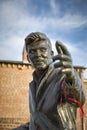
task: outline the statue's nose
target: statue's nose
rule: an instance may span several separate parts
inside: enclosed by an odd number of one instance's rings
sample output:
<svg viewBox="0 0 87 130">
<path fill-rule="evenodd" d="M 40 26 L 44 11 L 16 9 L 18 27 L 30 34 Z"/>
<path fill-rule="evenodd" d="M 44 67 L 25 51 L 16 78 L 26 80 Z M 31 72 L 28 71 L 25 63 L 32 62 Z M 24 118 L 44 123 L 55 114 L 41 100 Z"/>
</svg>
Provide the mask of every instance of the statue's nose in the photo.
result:
<svg viewBox="0 0 87 130">
<path fill-rule="evenodd" d="M 36 52 L 36 56 L 38 57 L 41 56 L 41 53 L 38 49 Z"/>
</svg>

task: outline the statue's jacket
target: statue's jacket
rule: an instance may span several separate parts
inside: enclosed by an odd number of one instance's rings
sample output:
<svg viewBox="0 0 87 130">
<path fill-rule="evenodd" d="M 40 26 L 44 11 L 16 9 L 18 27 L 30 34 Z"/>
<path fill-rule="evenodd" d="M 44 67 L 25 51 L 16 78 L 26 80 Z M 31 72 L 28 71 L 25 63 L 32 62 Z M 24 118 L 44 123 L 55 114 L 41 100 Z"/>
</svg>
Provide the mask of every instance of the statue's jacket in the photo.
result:
<svg viewBox="0 0 87 130">
<path fill-rule="evenodd" d="M 30 115 L 30 119 L 29 130 L 76 130 L 76 126 L 75 122 L 76 118 L 76 111 L 79 106 L 78 103 L 79 101 L 80 105 L 83 105 L 85 101 L 85 92 L 80 79 L 76 72 L 75 76 L 75 80 L 74 80 L 71 85 L 69 81 L 66 81 L 66 88 L 62 87 L 64 80 L 65 82 L 65 78 L 64 74 L 61 73 L 60 68 L 49 67 L 40 77 L 36 72 L 36 70 L 33 74 L 33 80 L 30 84 L 29 93 L 29 101 Z M 69 98 L 74 100 L 78 102 L 72 102 L 73 101 L 68 100 L 68 98 Z"/>
</svg>

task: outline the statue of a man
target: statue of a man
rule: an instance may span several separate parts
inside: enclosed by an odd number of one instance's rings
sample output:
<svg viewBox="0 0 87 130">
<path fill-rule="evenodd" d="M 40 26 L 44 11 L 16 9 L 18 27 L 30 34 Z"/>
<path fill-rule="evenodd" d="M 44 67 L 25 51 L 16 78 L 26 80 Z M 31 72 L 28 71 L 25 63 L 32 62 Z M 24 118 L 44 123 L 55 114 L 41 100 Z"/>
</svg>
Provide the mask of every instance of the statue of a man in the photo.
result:
<svg viewBox="0 0 87 130">
<path fill-rule="evenodd" d="M 29 129 L 27 126 L 24 130 L 72 130 L 76 130 L 76 122 L 75 124 L 76 117 L 76 113 L 78 106 L 81 110 L 82 114 L 83 114 L 82 105 L 84 104 L 85 100 L 85 93 L 80 79 L 78 75 L 74 69 L 72 64 L 72 60 L 69 52 L 65 46 L 60 42 L 56 41 L 56 48 L 58 52 L 58 56 L 54 56 L 49 38 L 44 34 L 39 32 L 35 32 L 30 34 L 25 38 L 25 41 L 28 59 L 31 63 L 35 70 L 33 74 L 33 80 L 30 84 L 29 95 L 30 118 Z"/>
</svg>

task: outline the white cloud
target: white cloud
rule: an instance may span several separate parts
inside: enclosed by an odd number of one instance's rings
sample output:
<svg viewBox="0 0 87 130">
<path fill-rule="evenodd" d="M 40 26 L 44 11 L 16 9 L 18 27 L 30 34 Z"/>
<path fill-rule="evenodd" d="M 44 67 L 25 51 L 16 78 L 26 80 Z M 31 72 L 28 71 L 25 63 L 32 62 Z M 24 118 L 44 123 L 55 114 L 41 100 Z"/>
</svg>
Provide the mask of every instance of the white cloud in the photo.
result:
<svg viewBox="0 0 87 130">
<path fill-rule="evenodd" d="M 58 12 L 60 12 L 58 3 L 56 3 L 56 0 L 50 0 L 50 4 L 52 11 L 54 14 L 55 15 L 60 13 Z"/>
<path fill-rule="evenodd" d="M 63 15 L 65 16 L 59 17 L 51 17 L 51 14 L 49 18 L 46 15 L 42 17 L 43 16 L 37 16 L 33 15 L 28 12 L 29 13 L 24 13 L 27 12 L 23 10 L 25 10 L 26 7 L 27 8 L 26 4 L 25 4 L 24 8 L 23 8 L 17 5 L 19 3 L 13 3 L 11 0 L 9 1 L 4 2 L 2 6 L 1 7 L 0 15 L 1 17 L 1 25 L 3 28 L 6 27 L 11 28 L 9 29 L 20 31 L 20 30 L 24 31 L 27 30 L 25 31 L 29 30 L 27 31 L 36 30 L 40 30 L 42 31 L 48 29 L 50 26 L 52 29 L 65 30 L 69 30 L 81 27 L 82 26 L 87 26 L 87 17 L 84 17 L 79 15 L 73 14 L 75 15 L 67 14 Z M 51 5 L 54 10 L 55 7 L 55 11 L 57 9 L 56 5 L 55 0 L 50 0 Z M 25 2 L 26 3 L 26 0 Z"/>
<path fill-rule="evenodd" d="M 0 4 L 0 9 L 1 23 L 5 26 L 11 26 L 15 25 L 13 26 L 17 25 L 18 21 L 20 21 L 21 16 L 23 20 L 24 13 L 25 11 L 24 12 L 24 7 L 26 7 L 26 4 L 25 4 L 27 0 L 25 0 L 25 3 L 23 0 L 19 0 L 18 2 L 18 0 L 14 0 L 14 2 L 11 0 L 6 1 L 2 2 L 1 6 Z M 22 5 L 24 6 L 19 6 Z"/>
<path fill-rule="evenodd" d="M 6 38 L 3 42 L 3 44 L 0 48 L 0 59 L 1 59 L 4 60 L 2 59 L 7 60 L 22 60 L 22 52 L 24 44 L 24 42 L 22 38 L 23 37 L 21 37 L 14 35 L 14 36 Z"/>
<path fill-rule="evenodd" d="M 87 26 L 87 18 L 79 15 L 76 15 L 66 14 L 62 17 L 58 18 L 48 18 L 50 19 L 46 18 L 43 18 L 43 22 L 45 22 L 47 26 L 49 26 L 50 27 L 51 25 L 51 29 L 52 28 L 60 30 L 65 30 L 63 31 L 68 30 L 66 31 L 70 30 L 69 31 L 72 29 L 78 28 L 82 26 Z"/>
</svg>

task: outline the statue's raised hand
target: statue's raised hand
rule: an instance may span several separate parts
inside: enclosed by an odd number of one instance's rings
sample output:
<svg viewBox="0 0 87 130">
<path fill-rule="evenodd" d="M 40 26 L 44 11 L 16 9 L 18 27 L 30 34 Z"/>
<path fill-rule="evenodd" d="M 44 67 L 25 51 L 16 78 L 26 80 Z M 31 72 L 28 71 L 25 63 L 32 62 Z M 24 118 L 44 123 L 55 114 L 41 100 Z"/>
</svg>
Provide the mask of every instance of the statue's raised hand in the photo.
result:
<svg viewBox="0 0 87 130">
<path fill-rule="evenodd" d="M 68 50 L 65 45 L 62 45 L 64 44 L 58 41 L 57 40 L 55 46 L 56 44 L 56 49 L 58 53 L 59 54 L 53 57 L 53 61 L 57 61 L 55 62 L 54 63 L 55 68 L 60 67 L 61 68 L 61 72 L 65 74 L 69 80 L 73 75 L 73 71 L 74 71 L 72 63 L 72 59 L 70 54 Z"/>
</svg>

